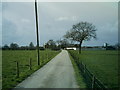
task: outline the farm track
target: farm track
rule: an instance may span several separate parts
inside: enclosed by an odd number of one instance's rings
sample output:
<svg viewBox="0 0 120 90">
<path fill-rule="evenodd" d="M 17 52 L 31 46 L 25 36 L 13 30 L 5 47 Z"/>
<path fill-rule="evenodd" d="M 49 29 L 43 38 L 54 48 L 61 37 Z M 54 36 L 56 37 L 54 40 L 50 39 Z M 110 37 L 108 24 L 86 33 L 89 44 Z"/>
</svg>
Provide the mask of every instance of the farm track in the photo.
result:
<svg viewBox="0 0 120 90">
<path fill-rule="evenodd" d="M 61 50 L 63 51 L 59 54 L 48 63 L 40 69 L 34 73 L 29 77 L 15 87 L 16 88 L 78 88 L 78 87 L 77 83 L 75 79 L 74 70 L 70 59 L 67 51 L 65 50 Z"/>
</svg>

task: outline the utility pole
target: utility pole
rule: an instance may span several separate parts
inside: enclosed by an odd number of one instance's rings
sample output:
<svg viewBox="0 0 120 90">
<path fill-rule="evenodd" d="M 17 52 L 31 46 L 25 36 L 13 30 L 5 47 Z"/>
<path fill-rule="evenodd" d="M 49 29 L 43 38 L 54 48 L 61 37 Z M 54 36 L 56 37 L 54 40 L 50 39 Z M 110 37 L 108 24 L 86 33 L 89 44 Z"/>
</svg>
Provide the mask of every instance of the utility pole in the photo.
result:
<svg viewBox="0 0 120 90">
<path fill-rule="evenodd" d="M 40 61 L 39 52 L 39 40 L 38 27 L 38 21 L 37 8 L 37 1 L 35 0 L 35 10 L 36 22 L 36 28 L 37 40 L 37 54 L 38 58 L 37 56 L 38 61 L 38 65 L 40 65 Z"/>
</svg>

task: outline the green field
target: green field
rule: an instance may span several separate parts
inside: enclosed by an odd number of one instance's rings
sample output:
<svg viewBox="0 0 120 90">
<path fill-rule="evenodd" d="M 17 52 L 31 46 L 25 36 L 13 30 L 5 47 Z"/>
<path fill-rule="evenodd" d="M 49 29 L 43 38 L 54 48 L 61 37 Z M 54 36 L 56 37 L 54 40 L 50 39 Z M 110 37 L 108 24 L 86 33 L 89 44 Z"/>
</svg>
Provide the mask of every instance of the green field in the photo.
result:
<svg viewBox="0 0 120 90">
<path fill-rule="evenodd" d="M 41 65 L 39 67 L 37 64 L 37 51 L 35 50 L 4 50 L 6 51 L 2 51 L 2 87 L 5 88 L 12 88 L 14 87 L 28 76 L 32 73 L 37 70 L 49 61 L 59 53 L 61 51 L 54 51 L 48 50 L 40 51 L 40 61 Z M 19 63 L 20 77 L 18 77 L 20 78 L 16 77 L 16 62 L 14 61 L 18 61 Z M 31 58 L 32 65 L 30 66 L 32 66 L 32 70 L 29 70 L 29 59 Z"/>
<path fill-rule="evenodd" d="M 73 50 L 69 51 L 72 56 L 73 54 L 74 58 L 74 59 L 78 60 L 79 57 L 79 61 L 82 61 L 85 65 L 86 63 L 86 66 L 100 81 L 104 83 L 103 84 L 109 88 L 113 88 L 118 87 L 118 51 L 101 51 L 103 50 L 99 51 L 82 51 L 82 54 L 78 54 L 78 51 L 74 51 Z"/>
</svg>

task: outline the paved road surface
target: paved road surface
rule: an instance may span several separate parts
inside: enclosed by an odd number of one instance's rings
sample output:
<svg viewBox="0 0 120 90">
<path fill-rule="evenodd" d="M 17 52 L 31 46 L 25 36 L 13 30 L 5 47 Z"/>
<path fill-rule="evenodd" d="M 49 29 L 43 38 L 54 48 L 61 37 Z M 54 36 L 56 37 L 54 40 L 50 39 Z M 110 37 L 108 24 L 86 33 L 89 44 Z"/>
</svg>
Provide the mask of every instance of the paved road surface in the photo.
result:
<svg viewBox="0 0 120 90">
<path fill-rule="evenodd" d="M 61 50 L 63 51 L 59 54 L 48 63 L 40 69 L 34 73 L 29 77 L 22 82 L 15 87 L 17 88 L 78 88 L 78 86 L 75 79 L 73 67 L 71 62 L 67 51 L 65 50 Z"/>
</svg>

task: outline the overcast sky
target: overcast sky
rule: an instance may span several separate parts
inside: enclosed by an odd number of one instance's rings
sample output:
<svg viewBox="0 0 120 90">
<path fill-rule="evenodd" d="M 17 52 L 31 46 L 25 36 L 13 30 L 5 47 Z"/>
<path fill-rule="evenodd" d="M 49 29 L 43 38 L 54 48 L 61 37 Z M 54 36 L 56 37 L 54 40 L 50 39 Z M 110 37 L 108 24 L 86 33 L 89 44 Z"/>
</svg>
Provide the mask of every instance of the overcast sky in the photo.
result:
<svg viewBox="0 0 120 90">
<path fill-rule="evenodd" d="M 118 41 L 118 3 L 116 2 L 75 2 L 77 3 L 69 2 L 62 2 L 56 3 L 52 2 L 48 2 L 42 3 L 44 2 L 39 2 L 38 5 L 39 26 L 39 33 L 40 41 L 40 45 L 42 45 L 48 41 L 50 39 L 57 40 L 63 37 L 63 36 L 66 32 L 67 31 L 71 29 L 72 25 L 82 21 L 86 21 L 92 23 L 96 26 L 97 30 L 97 40 L 91 39 L 91 41 L 89 41 L 83 42 L 83 45 L 103 45 L 104 42 L 108 43 L 112 45 L 117 43 Z M 20 44 L 18 45 L 27 45 L 31 42 L 34 42 L 32 43 L 36 44 L 36 37 L 35 18 L 34 3 L 32 2 L 5 2 L 3 3 L 2 4 L 2 10 L 0 10 L 0 14 L 2 11 L 2 25 L 1 24 L 0 27 L 2 26 L 2 41 L 2 45 L 6 44 L 10 45 L 9 44 L 13 42 Z"/>
</svg>

